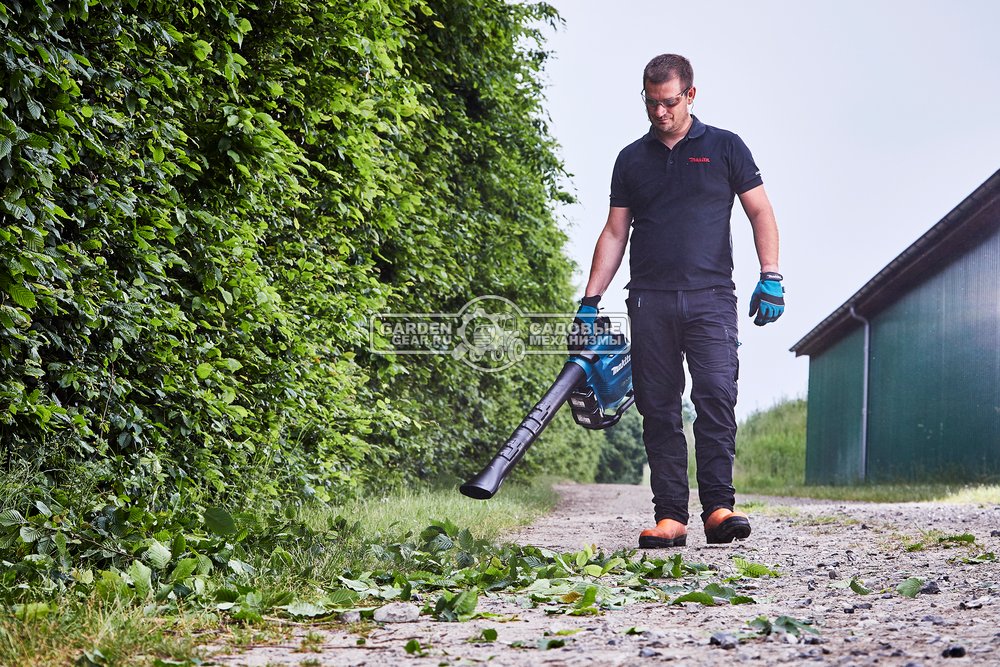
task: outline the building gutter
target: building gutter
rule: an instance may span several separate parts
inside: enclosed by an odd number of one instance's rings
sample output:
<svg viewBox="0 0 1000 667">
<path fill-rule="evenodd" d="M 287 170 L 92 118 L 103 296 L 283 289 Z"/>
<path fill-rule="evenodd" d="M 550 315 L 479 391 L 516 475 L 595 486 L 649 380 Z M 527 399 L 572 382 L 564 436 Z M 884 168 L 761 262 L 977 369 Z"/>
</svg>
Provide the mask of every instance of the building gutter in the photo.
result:
<svg viewBox="0 0 1000 667">
<path fill-rule="evenodd" d="M 849 309 L 850 317 L 862 323 L 864 328 L 863 353 L 863 373 L 860 439 L 861 460 L 859 470 L 862 482 L 867 480 L 868 451 L 869 387 L 870 367 L 871 326 L 870 321 L 857 313 L 853 303 Z"/>
</svg>

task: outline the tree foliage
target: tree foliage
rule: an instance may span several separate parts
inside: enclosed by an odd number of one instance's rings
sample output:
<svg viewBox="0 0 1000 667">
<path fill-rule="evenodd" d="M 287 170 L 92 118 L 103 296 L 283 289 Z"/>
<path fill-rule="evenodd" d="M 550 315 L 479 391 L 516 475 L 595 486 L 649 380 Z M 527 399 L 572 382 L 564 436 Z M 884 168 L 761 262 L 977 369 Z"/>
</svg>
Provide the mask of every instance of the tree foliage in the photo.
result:
<svg viewBox="0 0 1000 667">
<path fill-rule="evenodd" d="M 202 0 L 190 3 L 68 0 L 60 3 L 0 0 L 0 436 L 6 482 L 0 491 L 9 527 L 52 525 L 28 535 L 0 537 L 0 548 L 12 561 L 32 554 L 68 569 L 75 554 L 99 565 L 128 560 L 139 547 L 200 526 L 207 507 L 330 500 L 376 484 L 470 471 L 485 461 L 558 370 L 559 359 L 534 357 L 502 373 L 484 374 L 446 357 L 403 358 L 373 355 L 368 344 L 370 317 L 379 312 L 452 312 L 482 293 L 506 296 L 526 311 L 557 312 L 569 308 L 571 269 L 551 202 L 568 198 L 557 185 L 562 169 L 541 108 L 540 73 L 546 61 L 537 25 L 559 20 L 550 7 L 491 0 Z M 559 418 L 544 435 L 523 472 L 540 469 L 587 479 L 594 475 L 600 441 Z"/>
<path fill-rule="evenodd" d="M 642 480 L 646 457 L 642 435 L 642 419 L 637 410 L 633 409 L 626 412 L 617 424 L 606 431 L 605 440 L 600 451 L 598 468 L 595 481 L 605 483 L 639 484 Z"/>
</svg>

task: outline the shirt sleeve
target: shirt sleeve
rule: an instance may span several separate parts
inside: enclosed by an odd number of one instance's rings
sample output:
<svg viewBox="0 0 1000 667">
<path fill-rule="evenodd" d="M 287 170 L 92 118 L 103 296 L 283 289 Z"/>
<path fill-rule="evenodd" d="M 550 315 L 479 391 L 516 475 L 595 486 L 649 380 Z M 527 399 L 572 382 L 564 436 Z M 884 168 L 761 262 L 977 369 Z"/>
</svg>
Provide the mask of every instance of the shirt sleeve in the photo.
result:
<svg viewBox="0 0 1000 667">
<path fill-rule="evenodd" d="M 739 136 L 733 134 L 733 140 L 730 146 L 730 185 L 733 191 L 738 195 L 742 194 L 762 184 L 763 180 L 759 169 L 755 163 L 750 150 Z"/>
<path fill-rule="evenodd" d="M 618 207 L 627 208 L 631 206 L 630 196 L 626 185 L 625 170 L 625 160 L 622 153 L 619 153 L 614 166 L 612 174 L 610 192 L 610 207 Z"/>
</svg>

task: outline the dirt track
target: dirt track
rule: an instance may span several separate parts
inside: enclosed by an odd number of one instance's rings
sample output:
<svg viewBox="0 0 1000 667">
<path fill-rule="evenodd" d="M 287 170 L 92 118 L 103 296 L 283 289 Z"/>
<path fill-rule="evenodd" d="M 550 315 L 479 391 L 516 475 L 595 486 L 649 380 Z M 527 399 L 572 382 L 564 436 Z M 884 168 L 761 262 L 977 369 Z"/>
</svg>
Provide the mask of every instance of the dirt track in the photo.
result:
<svg viewBox="0 0 1000 667">
<path fill-rule="evenodd" d="M 380 624 L 361 645 L 347 624 L 296 627 L 294 637 L 280 646 L 252 646 L 239 655 L 215 656 L 218 665 L 455 665 L 485 663 L 494 665 L 649 665 L 664 663 L 713 667 L 722 663 L 860 665 L 1000 665 L 1000 562 L 984 554 L 1000 554 L 1000 505 L 848 503 L 765 497 L 742 497 L 737 500 L 749 509 L 754 532 L 748 540 L 724 546 L 706 545 L 694 505 L 687 547 L 650 553 L 665 558 L 679 551 L 685 560 L 716 567 L 720 578 L 734 574 L 734 555 L 779 570 L 780 576 L 739 580 L 739 592 L 753 597 L 755 604 L 705 606 L 695 603 L 640 602 L 596 616 L 549 615 L 543 606 L 525 610 L 510 598 L 481 596 L 478 609 L 503 615 L 513 620 L 478 619 L 464 623 L 435 622 L 424 616 L 414 622 Z M 566 552 L 593 544 L 607 553 L 635 546 L 638 533 L 652 521 L 648 489 L 621 485 L 566 485 L 559 487 L 561 501 L 553 514 L 510 538 L 514 541 Z M 762 615 L 772 620 L 784 615 L 812 625 L 820 634 L 755 633 L 746 622 Z M 923 591 L 913 599 L 900 594 L 896 587 L 911 576 L 921 578 Z M 485 629 L 496 629 L 495 642 L 469 642 Z M 423 655 L 408 654 L 403 647 L 413 638 L 426 650 Z M 537 647 L 548 638 L 559 638 L 566 645 L 548 649 Z M 847 585 L 853 578 L 872 592 L 863 595 Z M 940 539 L 971 533 L 975 542 Z M 712 635 L 731 647 L 713 644 Z"/>
</svg>

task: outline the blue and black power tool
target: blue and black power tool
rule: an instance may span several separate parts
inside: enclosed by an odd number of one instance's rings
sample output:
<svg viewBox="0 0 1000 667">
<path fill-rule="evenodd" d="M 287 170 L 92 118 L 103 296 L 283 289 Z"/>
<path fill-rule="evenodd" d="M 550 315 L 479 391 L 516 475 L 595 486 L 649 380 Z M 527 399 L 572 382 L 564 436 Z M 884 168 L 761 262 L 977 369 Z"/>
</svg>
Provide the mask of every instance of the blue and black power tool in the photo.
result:
<svg viewBox="0 0 1000 667">
<path fill-rule="evenodd" d="M 480 473 L 460 487 L 460 493 L 475 499 L 488 499 L 494 496 L 509 473 L 549 423 L 563 404 L 568 401 L 575 421 L 583 427 L 591 429 L 603 429 L 616 424 L 624 413 L 634 402 L 631 367 L 631 355 L 628 340 L 623 332 L 613 330 L 608 317 L 596 317 L 583 325 L 584 331 L 577 330 L 570 334 L 568 359 L 554 383 L 518 426 L 496 455 Z"/>
</svg>

